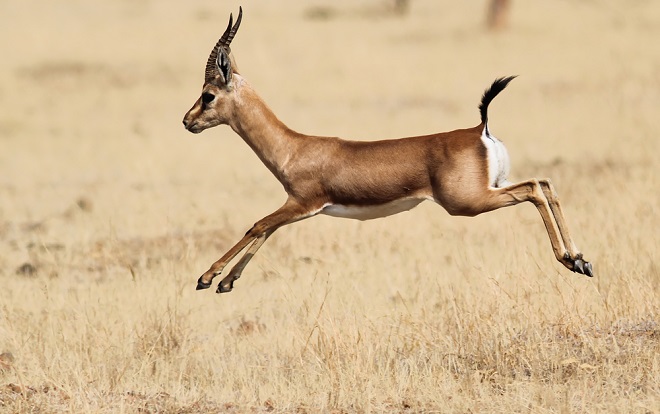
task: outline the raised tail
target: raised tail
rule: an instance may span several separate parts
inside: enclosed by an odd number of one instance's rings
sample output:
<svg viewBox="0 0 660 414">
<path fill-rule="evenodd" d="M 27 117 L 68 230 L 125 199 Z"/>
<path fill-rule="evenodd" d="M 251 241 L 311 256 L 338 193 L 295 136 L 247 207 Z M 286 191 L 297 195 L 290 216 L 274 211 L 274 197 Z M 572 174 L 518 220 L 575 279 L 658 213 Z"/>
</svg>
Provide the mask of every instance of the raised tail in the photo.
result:
<svg viewBox="0 0 660 414">
<path fill-rule="evenodd" d="M 487 123 L 488 119 L 487 114 L 488 106 L 493 99 L 503 90 L 505 89 L 509 82 L 517 76 L 510 76 L 496 79 L 488 89 L 484 93 L 482 97 L 480 102 L 479 109 L 481 117 L 481 122 L 484 126 L 486 130 L 486 134 L 488 134 L 488 130 Z"/>
</svg>

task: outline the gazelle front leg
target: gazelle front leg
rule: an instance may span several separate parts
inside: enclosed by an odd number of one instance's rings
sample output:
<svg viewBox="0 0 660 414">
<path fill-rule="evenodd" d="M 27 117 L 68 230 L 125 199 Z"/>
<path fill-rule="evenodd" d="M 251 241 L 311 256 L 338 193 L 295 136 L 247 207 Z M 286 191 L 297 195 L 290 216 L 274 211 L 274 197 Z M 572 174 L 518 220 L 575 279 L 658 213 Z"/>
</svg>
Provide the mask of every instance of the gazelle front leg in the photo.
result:
<svg viewBox="0 0 660 414">
<path fill-rule="evenodd" d="M 248 248 L 248 249 L 238 262 L 231 270 L 227 276 L 219 283 L 216 293 L 225 293 L 230 292 L 233 288 L 233 283 L 241 276 L 242 272 L 257 251 L 274 231 L 267 232 L 259 236 Z"/>
<path fill-rule="evenodd" d="M 486 211 L 530 201 L 536 206 L 544 222 L 556 259 L 570 270 L 592 277 L 593 273 L 592 264 L 584 260 L 582 255 L 575 246 L 569 234 L 565 219 L 562 212 L 557 195 L 549 180 L 539 180 L 534 179 L 505 187 L 500 189 L 492 190 L 491 197 L 488 203 Z"/>
<path fill-rule="evenodd" d="M 221 274 L 225 266 L 242 250 L 255 238 L 248 233 L 243 238 L 221 257 L 218 261 L 214 262 L 210 268 L 198 279 L 196 290 L 208 289 L 211 286 L 213 278 Z"/>
<path fill-rule="evenodd" d="M 226 265 L 247 246 L 251 243 L 253 244 L 246 254 L 236 266 L 236 272 L 233 271 L 229 273 L 234 279 L 230 281 L 229 276 L 224 279 L 218 288 L 218 293 L 231 290 L 234 281 L 247 264 L 254 254 L 263 243 L 268 236 L 278 228 L 284 225 L 298 221 L 316 214 L 321 209 L 308 208 L 295 201 L 289 199 L 280 209 L 258 221 L 246 234 L 245 236 L 217 261 L 198 279 L 197 290 L 206 289 L 210 287 L 214 278 L 221 274 Z"/>
</svg>

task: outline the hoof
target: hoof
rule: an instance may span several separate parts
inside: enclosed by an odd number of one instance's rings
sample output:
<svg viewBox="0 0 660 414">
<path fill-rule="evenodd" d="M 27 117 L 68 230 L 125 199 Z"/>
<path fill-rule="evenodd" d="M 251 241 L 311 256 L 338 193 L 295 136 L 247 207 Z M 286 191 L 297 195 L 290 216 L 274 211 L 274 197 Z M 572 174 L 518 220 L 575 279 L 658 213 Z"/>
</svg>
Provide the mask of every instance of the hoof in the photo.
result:
<svg viewBox="0 0 660 414">
<path fill-rule="evenodd" d="M 200 277 L 197 282 L 196 290 L 202 290 L 207 289 L 211 287 L 211 283 L 207 283 L 203 282 L 202 277 Z"/>
<path fill-rule="evenodd" d="M 220 294 L 221 293 L 227 293 L 232 291 L 233 289 L 233 282 L 228 285 L 230 286 L 223 286 L 221 282 L 216 289 L 216 293 Z"/>
<path fill-rule="evenodd" d="M 582 254 L 578 254 L 574 260 L 573 265 L 573 272 L 580 273 L 578 274 L 583 274 L 589 277 L 593 277 L 593 267 L 591 263 L 584 260 Z"/>
</svg>

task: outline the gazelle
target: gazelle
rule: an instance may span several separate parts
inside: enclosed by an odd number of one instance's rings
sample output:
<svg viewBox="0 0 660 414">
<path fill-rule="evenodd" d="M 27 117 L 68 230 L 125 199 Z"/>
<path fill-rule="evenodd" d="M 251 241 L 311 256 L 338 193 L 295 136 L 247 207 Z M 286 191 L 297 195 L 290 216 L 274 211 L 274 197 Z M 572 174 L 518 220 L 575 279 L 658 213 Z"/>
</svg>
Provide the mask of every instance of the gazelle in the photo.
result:
<svg viewBox="0 0 660 414">
<path fill-rule="evenodd" d="M 487 107 L 514 77 L 498 78 L 483 94 L 479 107 L 481 122 L 475 127 L 423 136 L 366 142 L 306 135 L 293 131 L 280 121 L 238 72 L 230 54 L 230 45 L 243 18 L 241 8 L 235 26 L 231 14 L 228 27 L 213 49 L 208 59 L 201 96 L 186 114 L 182 122 L 188 131 L 195 133 L 226 123 L 248 144 L 283 186 L 288 196 L 284 205 L 271 214 L 256 222 L 248 232 L 198 279 L 197 289 L 207 289 L 232 259 L 247 247 L 247 251 L 218 286 L 217 293 L 229 292 L 254 254 L 278 228 L 319 214 L 364 220 L 388 216 L 412 209 L 426 199 L 435 202 L 452 215 L 471 216 L 528 201 L 536 206 L 545 225 L 556 259 L 571 271 L 593 276 L 592 265 L 584 259 L 572 240 L 555 190 L 548 179 L 532 179 L 514 184 L 508 183 L 509 159 L 503 143 L 492 135 L 488 128 Z"/>
</svg>

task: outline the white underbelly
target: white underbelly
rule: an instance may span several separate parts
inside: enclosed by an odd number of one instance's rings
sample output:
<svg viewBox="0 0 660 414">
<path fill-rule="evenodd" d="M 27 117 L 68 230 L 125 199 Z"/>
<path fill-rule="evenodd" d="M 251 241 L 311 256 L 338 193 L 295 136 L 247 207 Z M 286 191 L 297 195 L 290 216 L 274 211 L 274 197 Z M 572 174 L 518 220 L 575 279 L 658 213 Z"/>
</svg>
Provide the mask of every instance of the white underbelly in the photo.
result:
<svg viewBox="0 0 660 414">
<path fill-rule="evenodd" d="M 376 205 L 360 206 L 333 204 L 326 204 L 320 213 L 330 216 L 363 220 L 368 220 L 392 215 L 412 209 L 426 199 L 424 198 L 408 198 L 397 200 L 390 202 Z"/>
</svg>

